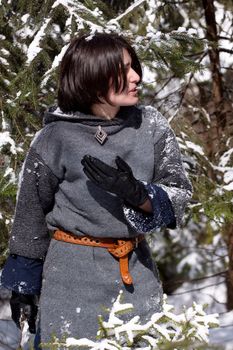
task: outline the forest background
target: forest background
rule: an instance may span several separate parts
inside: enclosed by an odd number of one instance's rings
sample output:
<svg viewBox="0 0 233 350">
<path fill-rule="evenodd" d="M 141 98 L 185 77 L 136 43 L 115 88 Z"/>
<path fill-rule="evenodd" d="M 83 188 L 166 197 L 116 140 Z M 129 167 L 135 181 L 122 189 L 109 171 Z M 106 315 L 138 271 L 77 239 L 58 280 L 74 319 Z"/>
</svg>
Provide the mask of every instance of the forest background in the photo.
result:
<svg viewBox="0 0 233 350">
<path fill-rule="evenodd" d="M 187 284 L 191 290 L 213 286 L 224 292 L 224 298 L 219 302 L 213 292 L 211 297 L 215 303 L 223 304 L 226 311 L 233 310 L 233 134 L 232 104 L 233 100 L 233 5 L 231 0 L 195 0 L 191 1 L 173 0 L 162 1 L 148 0 L 110 0 L 79 1 L 71 0 L 18 0 L 0 0 L 0 108 L 1 112 L 0 141 L 0 262 L 2 266 L 8 254 L 7 245 L 15 204 L 19 172 L 26 153 L 35 132 L 41 128 L 43 115 L 46 108 L 56 103 L 57 77 L 59 63 L 71 38 L 77 34 L 86 33 L 92 34 L 96 31 L 118 32 L 124 35 L 132 44 L 140 57 L 143 67 L 143 81 L 140 92 L 141 102 L 155 106 L 165 115 L 177 136 L 183 156 L 184 166 L 193 184 L 194 195 L 186 214 L 184 228 L 176 230 L 166 230 L 152 234 L 149 239 L 163 282 L 164 289 L 167 294 L 176 294 L 178 288 Z M 192 294 L 188 293 L 186 300 L 192 299 Z M 202 286 L 196 286 L 200 282 Z"/>
</svg>

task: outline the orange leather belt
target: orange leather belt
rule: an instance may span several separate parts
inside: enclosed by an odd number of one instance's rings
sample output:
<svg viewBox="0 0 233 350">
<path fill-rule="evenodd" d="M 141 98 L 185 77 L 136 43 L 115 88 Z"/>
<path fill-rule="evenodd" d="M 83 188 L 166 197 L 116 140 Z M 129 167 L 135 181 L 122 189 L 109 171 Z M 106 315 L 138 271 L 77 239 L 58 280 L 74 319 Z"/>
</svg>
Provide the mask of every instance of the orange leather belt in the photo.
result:
<svg viewBox="0 0 233 350">
<path fill-rule="evenodd" d="M 119 259 L 119 264 L 121 277 L 124 283 L 129 285 L 133 283 L 132 277 L 130 274 L 128 264 L 128 254 L 136 248 L 139 242 L 140 242 L 144 239 L 144 235 L 140 235 L 134 238 L 130 239 L 125 239 L 103 238 L 99 238 L 88 236 L 78 236 L 58 230 L 54 232 L 53 238 L 60 241 L 81 245 L 91 246 L 105 248 L 115 257 Z"/>
</svg>

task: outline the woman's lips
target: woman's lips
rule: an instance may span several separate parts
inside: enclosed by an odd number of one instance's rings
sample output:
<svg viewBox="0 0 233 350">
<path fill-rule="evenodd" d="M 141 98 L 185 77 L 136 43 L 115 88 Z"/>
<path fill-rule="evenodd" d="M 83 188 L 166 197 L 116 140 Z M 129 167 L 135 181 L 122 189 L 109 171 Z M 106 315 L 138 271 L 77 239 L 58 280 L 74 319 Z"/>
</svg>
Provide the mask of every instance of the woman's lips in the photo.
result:
<svg viewBox="0 0 233 350">
<path fill-rule="evenodd" d="M 129 94 L 137 94 L 138 91 L 136 86 L 135 88 L 128 91 Z"/>
</svg>

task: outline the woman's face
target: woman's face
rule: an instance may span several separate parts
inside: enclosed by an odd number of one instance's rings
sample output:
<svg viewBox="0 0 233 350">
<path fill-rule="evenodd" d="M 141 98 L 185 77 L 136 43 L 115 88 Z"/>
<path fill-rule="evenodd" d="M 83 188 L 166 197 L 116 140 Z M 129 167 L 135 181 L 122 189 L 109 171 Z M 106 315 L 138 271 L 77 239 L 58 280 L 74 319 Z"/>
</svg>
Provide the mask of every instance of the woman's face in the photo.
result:
<svg viewBox="0 0 233 350">
<path fill-rule="evenodd" d="M 123 49 L 123 61 L 126 73 L 127 82 L 124 90 L 119 92 L 115 92 L 114 87 L 109 88 L 108 98 L 109 102 L 113 105 L 117 107 L 124 106 L 129 106 L 137 104 L 138 100 L 138 95 L 137 84 L 140 80 L 140 79 L 139 75 L 135 72 L 131 66 L 132 61 L 131 57 L 126 49 Z"/>
</svg>

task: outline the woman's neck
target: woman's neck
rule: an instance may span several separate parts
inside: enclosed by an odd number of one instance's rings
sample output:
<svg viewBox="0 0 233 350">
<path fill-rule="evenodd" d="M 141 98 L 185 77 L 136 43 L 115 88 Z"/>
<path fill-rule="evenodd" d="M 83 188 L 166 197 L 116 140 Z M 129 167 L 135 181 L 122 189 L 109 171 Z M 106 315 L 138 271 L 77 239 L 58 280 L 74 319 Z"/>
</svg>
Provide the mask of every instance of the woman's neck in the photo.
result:
<svg viewBox="0 0 233 350">
<path fill-rule="evenodd" d="M 111 119 L 115 118 L 120 108 L 119 106 L 113 106 L 109 104 L 105 103 L 102 104 L 100 103 L 96 104 L 93 104 L 91 110 L 94 115 L 103 117 L 110 120 Z"/>
</svg>

